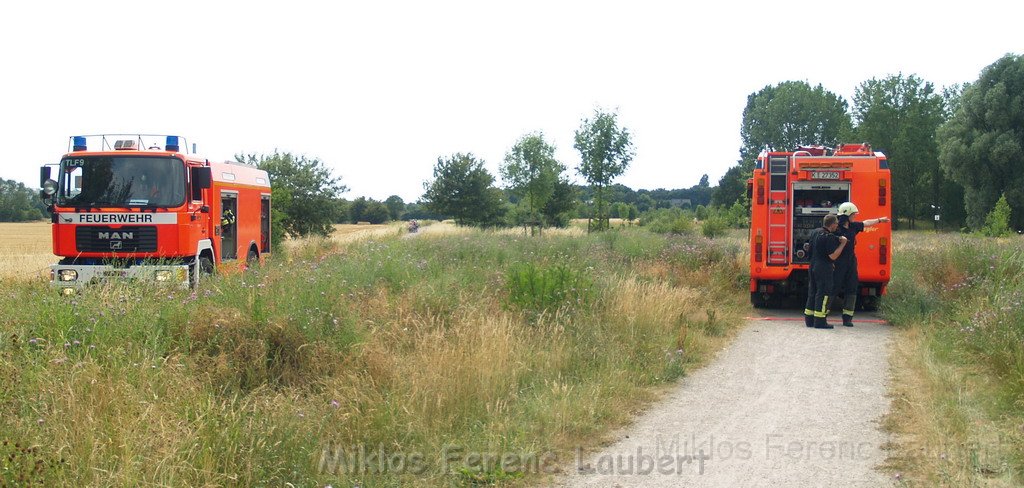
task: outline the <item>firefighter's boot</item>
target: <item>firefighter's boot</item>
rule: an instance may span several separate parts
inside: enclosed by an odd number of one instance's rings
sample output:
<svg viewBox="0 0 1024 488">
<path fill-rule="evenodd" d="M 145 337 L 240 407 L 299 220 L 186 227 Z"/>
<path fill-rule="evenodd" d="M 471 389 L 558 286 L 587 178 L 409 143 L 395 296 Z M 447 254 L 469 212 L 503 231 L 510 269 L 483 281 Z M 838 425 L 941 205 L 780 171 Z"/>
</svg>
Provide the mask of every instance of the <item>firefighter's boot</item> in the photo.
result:
<svg viewBox="0 0 1024 488">
<path fill-rule="evenodd" d="M 833 329 L 834 327 L 827 323 L 826 317 L 814 317 L 814 328 L 821 329 Z"/>
<path fill-rule="evenodd" d="M 805 323 L 806 327 L 814 327 L 814 318 L 813 314 L 806 314 L 804 315 L 805 319 Z"/>
<path fill-rule="evenodd" d="M 844 313 L 842 316 L 842 325 L 848 327 L 852 327 L 854 326 L 853 321 L 853 316 Z"/>
</svg>

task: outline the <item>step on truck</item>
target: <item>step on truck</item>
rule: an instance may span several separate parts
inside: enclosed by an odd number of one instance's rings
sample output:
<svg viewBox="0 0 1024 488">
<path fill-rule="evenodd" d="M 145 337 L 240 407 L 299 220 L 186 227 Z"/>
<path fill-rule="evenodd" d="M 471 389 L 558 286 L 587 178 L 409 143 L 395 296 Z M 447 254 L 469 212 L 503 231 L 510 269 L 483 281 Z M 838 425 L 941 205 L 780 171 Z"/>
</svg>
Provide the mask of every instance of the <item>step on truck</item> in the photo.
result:
<svg viewBox="0 0 1024 488">
<path fill-rule="evenodd" d="M 72 294 L 85 285 L 114 280 L 164 283 L 187 288 L 218 269 L 239 269 L 261 262 L 271 249 L 271 188 L 268 173 L 249 165 L 231 162 L 211 162 L 190 152 L 184 138 L 172 135 L 128 134 L 106 134 L 70 137 L 69 150 L 56 165 L 43 165 L 40 173 L 41 195 L 51 215 L 53 253 L 61 259 L 51 267 L 51 283 L 64 294 Z"/>
<path fill-rule="evenodd" d="M 820 146 L 802 146 L 791 152 L 764 151 L 757 158 L 752 176 L 746 185 L 751 202 L 750 257 L 750 291 L 752 304 L 756 307 L 779 306 L 788 299 L 797 300 L 801 307 L 807 291 L 809 258 L 805 247 L 813 230 L 822 226 L 822 218 L 829 213 L 836 213 L 840 204 L 849 200 L 857 205 L 863 218 L 891 217 L 891 181 L 888 160 L 882 152 L 873 152 L 869 144 L 843 144 L 833 150 Z M 857 236 L 855 252 L 858 260 L 859 291 L 858 307 L 869 310 L 876 309 L 881 296 L 885 294 L 891 273 L 891 231 L 889 226 L 871 226 Z"/>
</svg>

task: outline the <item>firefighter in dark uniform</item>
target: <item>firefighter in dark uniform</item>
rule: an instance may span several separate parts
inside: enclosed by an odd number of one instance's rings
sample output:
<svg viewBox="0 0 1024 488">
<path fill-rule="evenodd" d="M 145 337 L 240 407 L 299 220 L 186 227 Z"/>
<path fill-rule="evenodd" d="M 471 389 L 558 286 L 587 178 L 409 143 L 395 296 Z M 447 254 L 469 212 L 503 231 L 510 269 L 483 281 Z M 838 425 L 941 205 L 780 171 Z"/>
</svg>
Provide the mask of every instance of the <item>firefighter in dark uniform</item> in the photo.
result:
<svg viewBox="0 0 1024 488">
<path fill-rule="evenodd" d="M 848 243 L 835 264 L 835 290 L 837 296 L 843 296 L 842 325 L 852 327 L 859 283 L 857 261 L 855 251 L 856 234 L 864 231 L 865 227 L 873 226 L 883 222 L 890 222 L 887 217 L 866 220 L 862 222 L 853 221 L 853 217 L 860 211 L 851 201 L 840 204 L 838 211 L 838 218 L 839 226 L 836 234 L 847 237 Z"/>
<path fill-rule="evenodd" d="M 808 294 L 805 310 L 805 322 L 808 327 L 827 329 L 833 328 L 826 320 L 829 302 L 829 297 L 833 291 L 834 262 L 846 246 L 847 238 L 834 234 L 839 226 L 837 217 L 833 213 L 823 217 L 823 227 L 812 232 L 810 243 L 810 260 Z"/>
</svg>

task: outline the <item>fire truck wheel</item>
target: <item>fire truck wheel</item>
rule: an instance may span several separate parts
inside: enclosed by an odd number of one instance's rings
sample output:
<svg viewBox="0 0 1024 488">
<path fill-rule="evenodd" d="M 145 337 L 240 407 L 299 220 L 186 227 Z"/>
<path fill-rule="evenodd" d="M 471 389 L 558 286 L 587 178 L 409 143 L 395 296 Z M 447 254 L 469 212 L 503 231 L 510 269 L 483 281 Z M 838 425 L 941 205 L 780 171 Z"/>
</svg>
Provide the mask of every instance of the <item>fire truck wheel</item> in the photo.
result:
<svg viewBox="0 0 1024 488">
<path fill-rule="evenodd" d="M 751 292 L 751 301 L 752 305 L 756 308 L 769 308 L 770 304 L 770 296 L 760 292 Z"/>
<path fill-rule="evenodd" d="M 259 257 L 257 252 L 254 248 L 250 248 L 247 255 L 246 261 L 247 267 L 259 266 Z"/>
<path fill-rule="evenodd" d="M 191 284 L 193 288 L 197 287 L 199 282 L 212 275 L 214 268 L 213 262 L 209 257 L 204 255 L 198 258 L 199 271 L 198 276 L 193 272 L 195 264 L 190 270 L 190 276 Z"/>
<path fill-rule="evenodd" d="M 877 311 L 879 307 L 879 301 L 878 297 L 872 296 L 867 296 L 862 298 L 858 304 L 861 309 L 865 311 Z"/>
</svg>

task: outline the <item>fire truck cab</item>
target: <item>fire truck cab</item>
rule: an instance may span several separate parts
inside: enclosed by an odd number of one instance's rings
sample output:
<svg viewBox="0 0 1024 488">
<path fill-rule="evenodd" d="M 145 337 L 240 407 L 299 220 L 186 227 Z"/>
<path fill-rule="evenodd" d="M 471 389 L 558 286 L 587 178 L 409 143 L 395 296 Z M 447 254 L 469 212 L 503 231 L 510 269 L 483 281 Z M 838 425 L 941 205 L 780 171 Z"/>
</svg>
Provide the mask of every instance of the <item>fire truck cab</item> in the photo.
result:
<svg viewBox="0 0 1024 488">
<path fill-rule="evenodd" d="M 261 262 L 271 249 L 271 189 L 268 173 L 249 165 L 230 162 L 218 163 L 196 156 L 178 135 L 105 134 L 71 137 L 69 151 L 58 164 L 41 167 L 41 195 L 51 211 L 53 253 L 62 259 L 51 267 L 51 283 L 67 295 L 88 284 L 120 279 L 173 284 L 183 287 L 195 286 L 203 275 L 213 273 L 216 268 L 241 268 Z"/>
<path fill-rule="evenodd" d="M 776 306 L 786 298 L 806 298 L 809 258 L 805 247 L 813 230 L 822 226 L 822 218 L 829 213 L 836 213 L 840 204 L 847 201 L 855 203 L 860 210 L 857 220 L 891 216 L 890 173 L 886 156 L 880 152 L 875 152 L 866 144 L 843 144 L 833 150 L 820 146 L 802 146 L 791 152 L 764 151 L 757 158 L 752 178 L 748 180 L 748 195 L 751 199 L 750 259 L 750 290 L 752 304 L 756 307 Z M 858 261 L 859 291 L 858 307 L 870 310 L 877 308 L 879 297 L 885 294 L 890 275 L 891 229 L 888 225 L 867 227 L 857 238 L 855 251 Z"/>
</svg>

